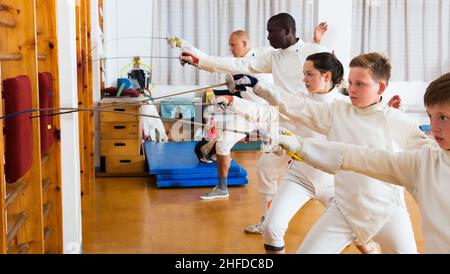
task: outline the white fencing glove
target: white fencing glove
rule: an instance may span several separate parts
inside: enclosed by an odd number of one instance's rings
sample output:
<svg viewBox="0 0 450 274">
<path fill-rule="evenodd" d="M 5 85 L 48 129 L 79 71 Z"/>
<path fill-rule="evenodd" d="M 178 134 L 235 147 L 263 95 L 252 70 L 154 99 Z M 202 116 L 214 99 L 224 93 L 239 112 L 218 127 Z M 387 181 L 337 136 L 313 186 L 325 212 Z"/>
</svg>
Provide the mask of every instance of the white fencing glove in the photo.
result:
<svg viewBox="0 0 450 274">
<path fill-rule="evenodd" d="M 239 73 L 240 74 L 227 74 L 225 79 L 228 90 L 232 93 L 241 92 L 245 92 L 247 88 L 248 87 L 252 88 L 258 83 L 258 79 L 252 75 Z"/>
<path fill-rule="evenodd" d="M 302 153 L 302 151 L 303 141 L 301 137 L 297 136 L 288 130 L 281 127 L 280 131 L 279 142 L 280 146 L 284 148 L 285 149 L 287 154 L 294 158 L 295 160 L 302 161 L 300 157 Z"/>
<path fill-rule="evenodd" d="M 141 117 L 141 126 L 143 130 L 144 139 L 153 142 L 166 142 L 170 139 L 166 135 L 164 126 L 161 120 L 162 119 L 158 119 L 149 117 Z M 156 108 L 152 103 L 147 105 L 142 105 L 140 109 L 141 114 L 155 116 L 159 117 L 159 114 Z"/>
</svg>

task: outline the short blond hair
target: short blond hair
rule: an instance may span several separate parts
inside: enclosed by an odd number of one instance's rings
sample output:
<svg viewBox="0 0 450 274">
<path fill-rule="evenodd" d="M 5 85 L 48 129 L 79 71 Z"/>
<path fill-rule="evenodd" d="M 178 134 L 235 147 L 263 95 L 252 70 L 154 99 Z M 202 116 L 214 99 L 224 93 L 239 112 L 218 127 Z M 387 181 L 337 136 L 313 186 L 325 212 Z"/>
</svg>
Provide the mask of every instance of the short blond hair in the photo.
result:
<svg viewBox="0 0 450 274">
<path fill-rule="evenodd" d="M 372 52 L 374 53 L 362 54 L 354 58 L 350 63 L 350 68 L 355 67 L 363 68 L 369 70 L 373 79 L 377 81 L 385 81 L 387 85 L 390 82 L 392 66 L 389 60 L 386 56 L 376 52 Z"/>
</svg>

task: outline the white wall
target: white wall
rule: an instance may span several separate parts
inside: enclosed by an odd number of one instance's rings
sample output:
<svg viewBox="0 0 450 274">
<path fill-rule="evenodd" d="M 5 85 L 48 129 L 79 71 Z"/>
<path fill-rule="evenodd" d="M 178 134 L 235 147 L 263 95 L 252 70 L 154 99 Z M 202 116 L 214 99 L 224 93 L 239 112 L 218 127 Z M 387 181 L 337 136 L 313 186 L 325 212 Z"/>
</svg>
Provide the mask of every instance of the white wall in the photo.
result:
<svg viewBox="0 0 450 274">
<path fill-rule="evenodd" d="M 348 77 L 348 65 L 353 57 L 351 52 L 352 46 L 352 0 L 315 0 L 315 16 L 314 20 L 316 24 L 323 21 L 327 21 L 330 27 L 321 43 L 331 50 L 335 50 L 335 53 L 344 66 L 346 77 Z M 391 82 L 383 96 L 385 100 L 389 100 L 394 95 L 399 95 L 402 99 L 402 110 L 406 112 L 409 116 L 419 122 L 419 124 L 428 124 L 429 122 L 423 104 L 422 98 L 429 83 L 425 82 L 407 82 Z"/>
<path fill-rule="evenodd" d="M 152 35 L 152 27 L 153 0 L 129 0 L 127 1 L 113 0 L 104 1 L 104 50 L 105 57 L 144 56 L 151 56 L 151 51 L 153 44 L 158 45 L 162 44 L 166 46 L 165 42 L 151 39 Z M 116 87 L 117 78 L 121 77 L 120 70 L 125 66 L 131 63 L 132 58 L 127 59 L 111 60 L 105 61 L 106 71 L 105 87 Z M 198 88 L 199 86 L 157 86 L 152 92 L 154 97 L 180 92 L 191 89 Z M 194 94 L 190 94 L 179 96 L 183 98 L 202 97 L 205 92 L 199 92 Z M 150 59 L 143 59 L 142 62 L 149 64 Z"/>
<path fill-rule="evenodd" d="M 334 50 L 336 55 L 345 67 L 348 65 L 351 59 L 352 23 L 352 0 L 315 0 L 315 13 L 314 20 L 316 25 L 320 22 L 324 21 L 328 22 L 329 28 L 321 43 L 322 44 L 331 50 Z"/>
<path fill-rule="evenodd" d="M 60 116 L 61 122 L 61 153 L 62 175 L 62 204 L 63 214 L 62 218 L 63 224 L 63 245 L 64 253 L 81 253 L 82 241 L 81 200 L 80 179 L 80 167 L 78 129 L 78 115 L 76 111 L 75 113 Z M 75 0 L 61 0 L 56 2 L 57 6 L 57 31 L 58 45 L 59 49 L 58 53 L 60 89 L 60 101 L 61 107 L 69 107 L 78 108 L 77 82 L 76 30 Z"/>
<path fill-rule="evenodd" d="M 391 82 L 386 90 L 382 96 L 388 101 L 392 96 L 397 95 L 401 96 L 402 102 L 402 110 L 409 116 L 417 121 L 420 125 L 429 124 L 429 119 L 424 106 L 423 99 L 426 90 L 430 82 L 414 81 L 405 81 L 401 82 Z"/>
<path fill-rule="evenodd" d="M 104 2 L 104 30 L 105 52 L 106 57 L 122 57 L 143 56 L 151 56 L 151 51 L 152 42 L 151 36 L 152 14 L 153 0 L 109 0 Z M 125 66 L 132 62 L 132 58 L 127 59 L 107 60 L 105 63 L 107 73 L 105 81 L 105 87 L 115 87 L 117 80 L 120 76 L 120 70 Z M 150 63 L 149 59 L 142 59 L 142 63 Z"/>
</svg>

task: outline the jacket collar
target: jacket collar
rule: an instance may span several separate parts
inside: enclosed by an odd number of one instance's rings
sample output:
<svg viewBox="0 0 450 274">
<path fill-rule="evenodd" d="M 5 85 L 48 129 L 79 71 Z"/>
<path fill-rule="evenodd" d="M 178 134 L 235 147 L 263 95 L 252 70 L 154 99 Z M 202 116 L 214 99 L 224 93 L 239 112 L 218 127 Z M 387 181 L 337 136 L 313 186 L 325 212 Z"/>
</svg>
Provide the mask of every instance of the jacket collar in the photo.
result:
<svg viewBox="0 0 450 274">
<path fill-rule="evenodd" d="M 373 113 L 381 111 L 386 108 L 386 104 L 382 102 L 382 97 L 380 101 L 380 102 L 377 103 L 364 108 L 361 108 L 355 107 L 357 113 L 364 115 L 369 115 Z"/>
<path fill-rule="evenodd" d="M 313 93 L 309 93 L 311 97 L 312 98 L 318 101 L 325 102 L 329 102 L 333 100 L 336 95 L 337 91 L 335 87 L 334 89 L 328 92 L 329 93 L 319 94 Z"/>
<path fill-rule="evenodd" d="M 304 47 L 305 43 L 304 41 L 298 38 L 297 42 L 293 45 L 285 49 L 282 49 L 282 51 L 294 51 L 298 52 Z"/>
<path fill-rule="evenodd" d="M 247 58 L 245 57 L 250 57 L 255 55 L 255 51 L 252 47 L 244 57 Z"/>
</svg>

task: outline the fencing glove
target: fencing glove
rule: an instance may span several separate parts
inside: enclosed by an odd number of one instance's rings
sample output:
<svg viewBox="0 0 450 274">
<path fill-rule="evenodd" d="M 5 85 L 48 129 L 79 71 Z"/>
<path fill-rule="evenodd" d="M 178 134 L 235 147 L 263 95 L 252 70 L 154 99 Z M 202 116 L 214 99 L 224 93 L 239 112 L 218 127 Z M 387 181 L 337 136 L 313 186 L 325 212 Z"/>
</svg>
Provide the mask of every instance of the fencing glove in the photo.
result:
<svg viewBox="0 0 450 274">
<path fill-rule="evenodd" d="M 233 101 L 233 96 L 217 96 L 215 99 L 215 103 L 223 109 L 221 110 L 225 110 L 227 106 L 229 106 Z"/>
<path fill-rule="evenodd" d="M 241 92 L 245 92 L 247 87 L 253 88 L 258 82 L 258 79 L 248 74 L 227 74 L 225 79 L 228 90 L 232 93 Z"/>
<path fill-rule="evenodd" d="M 189 64 L 193 66 L 198 67 L 199 65 L 199 59 L 195 54 L 188 52 L 182 52 L 181 56 L 180 57 L 180 61 L 181 65 Z"/>
<path fill-rule="evenodd" d="M 144 139 L 153 142 L 167 142 L 168 138 L 165 132 L 164 126 L 161 120 L 159 119 L 148 117 L 141 117 L 141 125 L 144 135 Z M 142 105 L 140 109 L 141 114 L 155 116 L 159 117 L 159 114 L 154 105 L 151 104 L 147 105 Z"/>
<path fill-rule="evenodd" d="M 171 48 L 175 48 L 177 47 L 179 48 L 184 46 L 185 42 L 183 39 L 176 36 L 168 36 L 166 39 L 168 43 Z"/>
<path fill-rule="evenodd" d="M 301 137 L 297 136 L 288 130 L 281 127 L 280 131 L 279 142 L 280 146 L 284 148 L 285 149 L 287 154 L 291 156 L 295 159 L 301 161 L 301 158 L 299 157 L 302 153 L 302 151 L 303 141 Z"/>
</svg>

